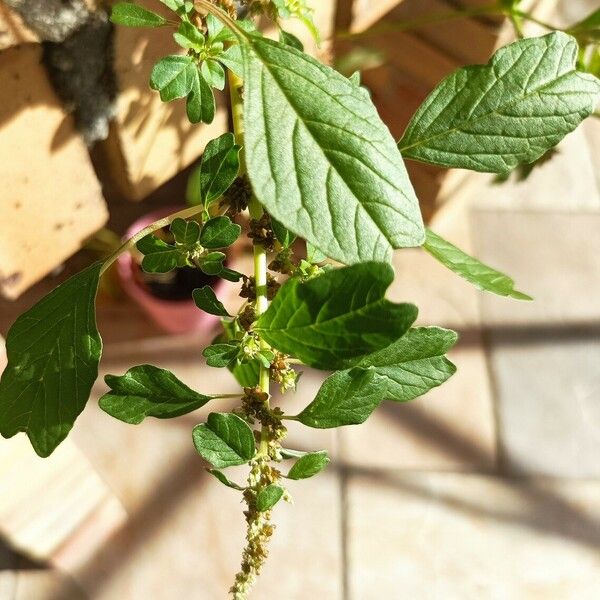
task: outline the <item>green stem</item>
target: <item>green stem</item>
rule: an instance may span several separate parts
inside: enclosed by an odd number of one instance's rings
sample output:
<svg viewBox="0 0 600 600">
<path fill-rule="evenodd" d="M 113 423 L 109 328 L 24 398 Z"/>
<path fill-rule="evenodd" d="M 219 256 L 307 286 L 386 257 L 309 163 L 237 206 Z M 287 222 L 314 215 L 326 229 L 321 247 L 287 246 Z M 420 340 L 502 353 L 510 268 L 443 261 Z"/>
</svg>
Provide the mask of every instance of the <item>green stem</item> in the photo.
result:
<svg viewBox="0 0 600 600">
<path fill-rule="evenodd" d="M 138 241 L 139 241 L 149 234 L 169 225 L 177 218 L 186 219 L 193 217 L 200 213 L 204 210 L 203 206 L 193 206 L 182 210 L 154 222 L 141 230 L 122 244 L 116 251 L 112 253 L 104 263 L 100 271 L 100 275 L 104 274 L 117 259 L 121 254 L 134 248 Z"/>
<path fill-rule="evenodd" d="M 553 25 L 539 19 L 528 13 L 521 11 L 517 9 L 512 10 L 512 15 L 534 23 L 551 31 L 563 31 L 562 29 L 554 26 Z"/>
</svg>

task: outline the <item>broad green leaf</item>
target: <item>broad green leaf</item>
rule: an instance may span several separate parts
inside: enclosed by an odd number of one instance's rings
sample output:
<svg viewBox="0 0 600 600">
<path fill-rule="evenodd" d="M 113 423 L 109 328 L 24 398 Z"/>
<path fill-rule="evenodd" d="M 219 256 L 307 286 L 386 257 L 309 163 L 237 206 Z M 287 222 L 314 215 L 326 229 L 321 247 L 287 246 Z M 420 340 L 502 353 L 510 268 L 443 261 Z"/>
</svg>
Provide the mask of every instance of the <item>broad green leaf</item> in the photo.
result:
<svg viewBox="0 0 600 600">
<path fill-rule="evenodd" d="M 334 373 L 323 384 L 313 402 L 297 416 L 301 423 L 314 428 L 330 428 L 363 423 L 383 401 L 407 402 L 442 384 L 455 373 L 456 367 L 443 355 L 456 343 L 457 335 L 452 331 L 432 327 L 412 329 L 405 335 L 389 346 L 360 360 L 357 367 Z"/>
<path fill-rule="evenodd" d="M 189 121 L 194 124 L 202 122 L 208 124 L 213 122 L 216 110 L 216 104 L 214 95 L 212 90 L 205 80 L 197 67 L 196 67 L 192 75 L 192 86 L 187 98 L 186 108 Z"/>
<path fill-rule="evenodd" d="M 306 479 L 314 476 L 326 468 L 330 461 L 328 454 L 324 451 L 305 454 L 297 461 L 290 470 L 287 476 L 289 479 L 296 480 Z"/>
<path fill-rule="evenodd" d="M 190 56 L 176 55 L 170 55 L 160 60 L 154 67 L 151 74 L 150 83 L 150 87 L 160 93 L 160 97 L 163 102 L 168 102 L 180 98 L 186 97 L 192 91 L 197 75 L 197 67 L 193 60 Z"/>
<path fill-rule="evenodd" d="M 391 266 L 385 263 L 365 263 L 326 272 L 304 283 L 296 279 L 288 280 L 281 288 L 267 312 L 260 317 L 255 328 L 270 345 L 280 351 L 298 358 L 306 365 L 329 370 L 343 367 L 346 360 L 366 355 L 387 346 L 405 333 L 417 317 L 417 308 L 411 304 L 394 304 L 384 298 L 385 292 L 394 279 L 394 272 Z"/>
<path fill-rule="evenodd" d="M 276 238 L 284 248 L 289 248 L 293 244 L 296 239 L 296 235 L 291 232 L 286 228 L 278 221 L 272 218 L 271 221 L 273 232 Z"/>
<path fill-rule="evenodd" d="M 373 382 L 376 373 L 370 369 L 355 368 L 350 370 L 338 371 L 326 379 L 312 403 L 307 406 L 297 417 L 300 422 L 308 427 L 323 429 L 363 423 L 382 402 L 382 393 Z"/>
<path fill-rule="evenodd" d="M 211 219 L 206 222 L 202 230 L 200 237 L 200 242 L 202 246 L 209 249 L 222 248 L 232 245 L 239 237 L 241 233 L 241 227 L 233 222 L 226 216 L 219 216 Z"/>
<path fill-rule="evenodd" d="M 260 364 L 256 359 L 251 361 L 242 363 L 238 361 L 227 366 L 236 380 L 242 387 L 255 387 L 259 384 L 260 370 Z"/>
<path fill-rule="evenodd" d="M 96 326 L 95 301 L 102 264 L 97 263 L 69 279 L 19 317 L 9 330 L 6 340 L 8 363 L 0 380 L 0 433 L 7 439 L 22 431 L 27 434 L 36 453 L 43 457 L 49 456 L 66 437 L 88 400 L 92 386 L 98 375 L 98 365 L 102 351 L 102 342 Z"/>
<path fill-rule="evenodd" d="M 196 426 L 193 431 L 193 439 L 197 452 L 217 469 L 244 464 L 250 461 L 255 456 L 255 440 L 253 432 L 246 422 L 236 415 L 229 413 L 211 413 L 206 423 Z"/>
<path fill-rule="evenodd" d="M 373 260 L 389 261 L 392 248 L 419 246 L 424 242 L 424 229 L 418 202 L 396 145 L 387 128 L 382 122 L 366 91 L 350 82 L 347 78 L 296 49 L 278 42 L 249 35 L 249 42 L 243 46 L 245 55 L 245 132 L 248 173 L 258 200 L 286 228 L 310 242 L 332 258 L 348 264 Z"/>
<path fill-rule="evenodd" d="M 324 262 L 328 257 L 324 254 L 317 248 L 309 242 L 306 243 L 307 257 L 307 261 L 314 263 L 320 263 Z"/>
<path fill-rule="evenodd" d="M 149 365 L 142 365 L 131 368 L 124 376 L 106 375 L 105 382 L 112 390 L 100 398 L 99 403 L 100 408 L 112 416 L 126 423 L 133 424 L 139 424 L 147 417 L 154 417 L 164 419 L 178 417 L 196 410 L 209 402 L 212 398 L 196 392 L 180 381 L 170 371 Z"/>
<path fill-rule="evenodd" d="M 208 469 L 208 472 L 221 482 L 221 483 L 230 488 L 239 491 L 244 491 L 245 488 L 230 480 L 223 472 L 216 469 Z"/>
<path fill-rule="evenodd" d="M 505 274 L 485 265 L 428 229 L 424 249 L 445 266 L 480 289 L 502 296 L 511 297 L 520 300 L 533 300 L 530 296 L 515 289 L 513 280 Z"/>
<path fill-rule="evenodd" d="M 171 223 L 170 230 L 174 237 L 177 243 L 187 247 L 192 247 L 199 241 L 200 233 L 200 225 L 195 221 L 188 221 L 178 218 Z"/>
<path fill-rule="evenodd" d="M 230 187 L 237 177 L 240 166 L 239 158 L 240 146 L 236 145 L 234 134 L 226 133 L 208 143 L 201 162 L 200 180 L 202 201 L 206 207 L 222 196 L 225 191 Z"/>
<path fill-rule="evenodd" d="M 542 37 L 522 39 L 498 50 L 487 65 L 461 68 L 438 85 L 413 117 L 399 145 L 402 156 L 448 167 L 465 168 L 483 172 L 504 173 L 513 169 L 520 163 L 531 163 L 548 151 L 592 113 L 600 95 L 600 83 L 594 76 L 576 71 L 577 43 L 573 38 L 561 32 L 555 32 Z"/>
<path fill-rule="evenodd" d="M 235 35 L 232 31 L 225 27 L 223 23 L 213 15 L 209 13 L 206 18 L 209 40 L 212 42 L 223 42 L 237 39 Z"/>
<path fill-rule="evenodd" d="M 239 349 L 237 345 L 231 344 L 213 344 L 213 345 L 206 347 L 203 352 L 203 356 L 207 359 L 207 364 L 212 367 L 217 368 L 224 368 L 229 366 L 237 357 L 239 353 Z"/>
<path fill-rule="evenodd" d="M 415 399 L 448 380 L 456 372 L 456 368 L 444 355 L 453 347 L 458 338 L 457 334 L 450 330 L 434 327 L 423 327 L 409 330 L 404 336 L 386 348 L 364 358 L 358 362 L 357 366 L 367 369 L 372 369 L 375 373 L 373 384 L 381 390 L 383 400 L 405 402 Z"/>
<path fill-rule="evenodd" d="M 151 27 L 151 28 L 164 26 L 168 24 L 167 19 L 138 5 L 127 2 L 122 2 L 114 5 L 112 8 L 110 19 L 112 23 L 119 25 L 131 27 Z"/>
<path fill-rule="evenodd" d="M 193 291 L 193 298 L 197 307 L 210 314 L 223 317 L 229 317 L 231 316 L 224 306 L 222 302 L 219 301 L 213 289 L 208 285 Z"/>
<path fill-rule="evenodd" d="M 275 484 L 272 484 L 262 489 L 261 489 L 257 495 L 256 502 L 256 507 L 259 512 L 265 512 L 273 508 L 280 500 L 283 496 L 284 492 L 283 488 Z"/>
<path fill-rule="evenodd" d="M 210 59 L 206 59 L 201 66 L 201 72 L 204 78 L 210 86 L 223 91 L 225 84 L 225 73 L 222 66 L 217 61 Z"/>
</svg>

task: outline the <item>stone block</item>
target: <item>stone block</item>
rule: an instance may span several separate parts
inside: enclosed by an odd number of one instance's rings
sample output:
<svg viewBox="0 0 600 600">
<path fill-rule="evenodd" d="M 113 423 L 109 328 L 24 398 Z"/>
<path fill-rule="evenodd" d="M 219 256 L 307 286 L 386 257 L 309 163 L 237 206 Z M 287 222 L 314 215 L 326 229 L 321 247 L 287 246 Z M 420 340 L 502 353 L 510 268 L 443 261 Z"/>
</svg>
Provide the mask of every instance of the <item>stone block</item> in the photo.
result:
<svg viewBox="0 0 600 600">
<path fill-rule="evenodd" d="M 0 206 L 0 292 L 12 299 L 58 266 L 81 247 L 82 242 L 103 226 L 109 215 L 86 148 L 52 89 L 41 64 L 41 48 L 37 45 L 21 45 L 3 51 L 0 56 L 0 178 L 3 183 L 3 197 Z"/>
</svg>

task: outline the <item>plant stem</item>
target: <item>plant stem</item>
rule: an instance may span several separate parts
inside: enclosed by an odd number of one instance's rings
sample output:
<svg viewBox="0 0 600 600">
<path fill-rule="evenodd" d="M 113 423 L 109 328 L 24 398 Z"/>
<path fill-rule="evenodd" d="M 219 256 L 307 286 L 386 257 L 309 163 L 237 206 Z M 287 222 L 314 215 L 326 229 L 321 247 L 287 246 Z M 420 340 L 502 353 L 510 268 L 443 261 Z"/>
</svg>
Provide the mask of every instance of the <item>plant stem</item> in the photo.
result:
<svg viewBox="0 0 600 600">
<path fill-rule="evenodd" d="M 251 470 L 248 481 L 248 487 L 244 495 L 249 509 L 245 512 L 247 524 L 247 544 L 243 552 L 241 569 L 236 576 L 234 585 L 231 590 L 234 600 L 245 600 L 262 568 L 267 555 L 267 544 L 273 532 L 273 527 L 270 523 L 270 511 L 260 513 L 256 507 L 256 496 L 259 490 L 272 482 L 272 471 L 269 466 L 269 444 L 271 440 L 271 429 L 263 423 L 261 429 L 258 453 L 251 463 Z M 242 94 L 243 86 L 242 80 L 229 70 L 228 74 L 231 102 L 231 109 L 236 141 L 242 148 L 240 155 L 240 176 L 246 176 L 246 159 L 244 145 L 244 127 Z M 256 296 L 255 301 L 255 313 L 257 318 L 268 309 L 267 286 L 267 252 L 263 244 L 254 244 L 254 272 Z M 270 371 L 261 364 L 259 374 L 259 386 L 261 391 L 267 395 L 263 405 L 266 411 L 270 410 L 268 396 L 270 389 Z M 254 196 L 249 203 L 250 216 L 254 219 L 260 219 L 265 211 Z"/>
<path fill-rule="evenodd" d="M 136 244 L 139 241 L 149 234 L 171 224 L 176 218 L 187 219 L 193 217 L 200 213 L 205 209 L 201 206 L 193 206 L 182 210 L 154 222 L 140 231 L 121 245 L 116 251 L 112 253 L 104 263 L 100 271 L 100 275 L 103 275 L 117 259 L 121 254 L 132 249 Z"/>
</svg>

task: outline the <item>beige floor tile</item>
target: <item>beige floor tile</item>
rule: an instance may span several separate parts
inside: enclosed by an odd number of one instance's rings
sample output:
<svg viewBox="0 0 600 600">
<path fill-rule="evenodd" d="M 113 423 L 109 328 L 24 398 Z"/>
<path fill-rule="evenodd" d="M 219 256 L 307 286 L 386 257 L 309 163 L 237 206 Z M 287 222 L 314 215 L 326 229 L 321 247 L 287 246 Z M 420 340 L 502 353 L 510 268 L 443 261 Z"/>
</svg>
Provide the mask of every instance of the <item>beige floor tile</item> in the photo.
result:
<svg viewBox="0 0 600 600">
<path fill-rule="evenodd" d="M 27 570 L 18 572 L 14 600 L 88 600 L 83 591 L 66 576 L 56 571 L 50 570 Z"/>
<path fill-rule="evenodd" d="M 482 314 L 487 326 L 508 326 L 521 327 L 535 325 L 594 324 L 600 317 L 600 306 L 597 300 L 600 293 L 600 237 L 596 234 L 600 229 L 600 211 L 570 212 L 534 212 L 478 211 L 473 213 L 472 222 L 476 252 L 479 258 L 513 277 L 520 288 L 534 297 L 535 302 L 514 302 L 489 294 L 482 296 Z"/>
<path fill-rule="evenodd" d="M 599 483 L 519 482 L 474 475 L 440 474 L 386 475 L 358 476 L 350 478 L 348 492 L 348 546 L 350 600 L 379 600 L 383 598 L 415 600 L 594 600 L 600 588 L 600 487 Z"/>
<path fill-rule="evenodd" d="M 363 425 L 347 427 L 340 430 L 340 453 L 346 463 L 361 468 L 444 470 L 493 470 L 495 466 L 496 446 L 494 421 L 491 396 L 486 363 L 480 339 L 466 341 L 449 355 L 458 368 L 458 372 L 442 386 L 407 404 L 383 403 Z"/>
</svg>

